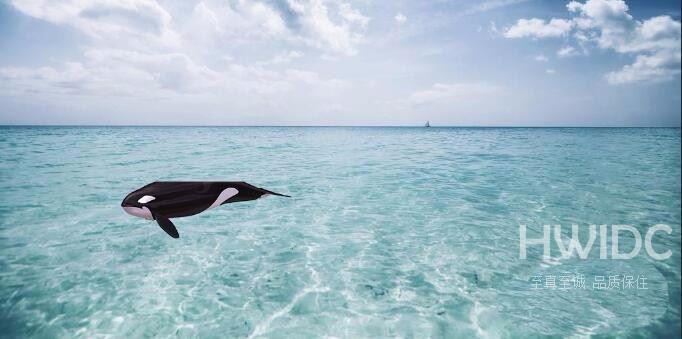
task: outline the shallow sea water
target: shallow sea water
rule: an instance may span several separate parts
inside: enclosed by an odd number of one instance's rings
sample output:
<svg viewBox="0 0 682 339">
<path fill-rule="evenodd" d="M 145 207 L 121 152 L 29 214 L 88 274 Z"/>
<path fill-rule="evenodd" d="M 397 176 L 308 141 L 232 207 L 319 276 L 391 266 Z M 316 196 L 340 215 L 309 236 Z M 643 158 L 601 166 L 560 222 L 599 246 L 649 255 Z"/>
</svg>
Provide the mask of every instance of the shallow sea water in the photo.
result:
<svg viewBox="0 0 682 339">
<path fill-rule="evenodd" d="M 2 337 L 170 337 L 387 337 L 502 338 L 595 335 L 599 337 L 680 337 L 680 129 L 344 128 L 0 127 L 0 332 Z M 226 205 L 192 217 L 174 219 L 182 238 L 172 240 L 155 223 L 124 214 L 119 204 L 127 193 L 155 180 L 239 180 L 292 196 Z M 671 259 L 657 261 L 642 252 L 632 260 L 599 260 L 599 249 L 591 250 L 589 259 L 571 258 L 541 259 L 542 246 L 528 246 L 528 260 L 519 259 L 519 224 L 527 225 L 529 238 L 540 238 L 543 224 L 560 224 L 566 238 L 573 223 L 580 224 L 583 238 L 589 224 L 630 224 L 645 234 L 648 226 L 661 223 L 672 227 L 673 234 L 657 233 L 653 240 L 656 251 L 672 250 Z M 533 277 L 567 273 L 585 275 L 588 288 L 563 290 L 533 286 Z M 592 289 L 592 277 L 616 274 L 646 277 L 647 289 Z M 633 236 L 620 236 L 621 252 L 633 247 Z"/>
</svg>

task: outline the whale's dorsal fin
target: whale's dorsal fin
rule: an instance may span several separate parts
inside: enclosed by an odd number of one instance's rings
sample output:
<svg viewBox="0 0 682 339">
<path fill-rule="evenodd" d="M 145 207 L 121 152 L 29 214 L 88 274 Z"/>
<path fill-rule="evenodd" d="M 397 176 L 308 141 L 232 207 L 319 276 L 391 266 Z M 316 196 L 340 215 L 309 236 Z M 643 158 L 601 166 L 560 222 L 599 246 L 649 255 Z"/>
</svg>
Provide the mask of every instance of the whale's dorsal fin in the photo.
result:
<svg viewBox="0 0 682 339">
<path fill-rule="evenodd" d="M 162 229 L 170 236 L 174 238 L 179 238 L 179 234 L 176 228 L 172 222 L 167 217 L 160 215 L 156 214 L 152 214 L 157 222 Z"/>
</svg>

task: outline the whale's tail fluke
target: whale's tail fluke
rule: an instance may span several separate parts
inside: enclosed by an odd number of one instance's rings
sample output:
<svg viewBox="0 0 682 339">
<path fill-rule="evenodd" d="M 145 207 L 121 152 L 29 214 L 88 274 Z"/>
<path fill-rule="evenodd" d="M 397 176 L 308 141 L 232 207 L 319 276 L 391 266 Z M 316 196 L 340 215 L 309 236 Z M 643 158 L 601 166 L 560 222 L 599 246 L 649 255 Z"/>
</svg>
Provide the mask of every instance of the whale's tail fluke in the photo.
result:
<svg viewBox="0 0 682 339">
<path fill-rule="evenodd" d="M 291 196 L 283 194 L 278 193 L 264 189 L 261 188 L 261 190 L 265 191 L 267 195 L 268 194 L 278 196 L 287 197 L 291 197 Z"/>
<path fill-rule="evenodd" d="M 246 182 L 240 182 L 239 184 L 244 188 L 246 188 L 248 192 L 249 190 L 256 194 L 253 199 L 256 199 L 261 196 L 266 194 L 271 195 L 286 197 L 291 197 L 291 196 L 274 192 L 263 188 L 252 185 Z M 241 191 L 241 188 L 237 188 L 240 189 Z"/>
</svg>

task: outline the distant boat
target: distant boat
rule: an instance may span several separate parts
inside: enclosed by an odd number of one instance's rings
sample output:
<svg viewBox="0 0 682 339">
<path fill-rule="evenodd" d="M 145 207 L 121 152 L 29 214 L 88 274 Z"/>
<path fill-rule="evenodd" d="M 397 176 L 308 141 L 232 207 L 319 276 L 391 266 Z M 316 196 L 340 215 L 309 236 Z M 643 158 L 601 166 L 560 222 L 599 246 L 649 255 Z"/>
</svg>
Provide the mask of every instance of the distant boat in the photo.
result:
<svg viewBox="0 0 682 339">
<path fill-rule="evenodd" d="M 424 127 L 428 127 L 426 128 L 431 127 L 429 122 L 428 120 L 424 126 Z"/>
</svg>

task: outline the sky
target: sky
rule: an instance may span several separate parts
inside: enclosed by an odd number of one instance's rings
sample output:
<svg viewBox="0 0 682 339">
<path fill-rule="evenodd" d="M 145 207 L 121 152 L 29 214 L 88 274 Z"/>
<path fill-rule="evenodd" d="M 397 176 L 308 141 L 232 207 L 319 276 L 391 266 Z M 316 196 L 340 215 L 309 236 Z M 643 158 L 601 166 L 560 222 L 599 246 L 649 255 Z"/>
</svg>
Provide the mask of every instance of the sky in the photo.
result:
<svg viewBox="0 0 682 339">
<path fill-rule="evenodd" d="M 680 126 L 681 106 L 680 1 L 579 0 L 575 1 L 514 0 L 453 1 L 289 0 L 202 0 L 0 0 L 0 124 L 133 125 L 368 125 L 419 126 L 428 120 L 435 126 Z"/>
</svg>

